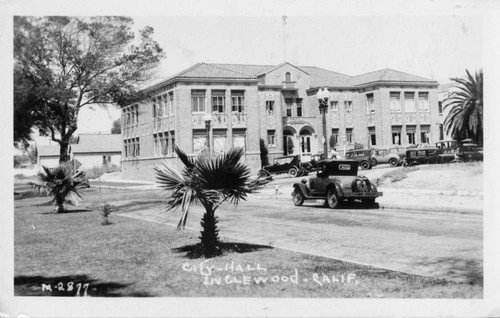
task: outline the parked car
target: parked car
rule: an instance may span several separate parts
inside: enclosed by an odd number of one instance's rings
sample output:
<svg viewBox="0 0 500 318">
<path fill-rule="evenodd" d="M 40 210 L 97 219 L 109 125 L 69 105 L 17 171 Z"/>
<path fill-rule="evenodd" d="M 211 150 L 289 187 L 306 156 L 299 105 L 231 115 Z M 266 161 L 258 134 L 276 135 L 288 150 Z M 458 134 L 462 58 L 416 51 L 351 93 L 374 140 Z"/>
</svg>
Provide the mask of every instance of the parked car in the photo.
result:
<svg viewBox="0 0 500 318">
<path fill-rule="evenodd" d="M 354 160 L 359 162 L 359 166 L 364 170 L 373 168 L 372 167 L 372 150 L 360 149 L 356 149 L 358 150 L 353 150 L 347 151 L 345 155 L 345 159 L 347 159 Z"/>
<path fill-rule="evenodd" d="M 318 170 L 319 168 L 320 163 L 324 161 L 324 155 L 322 154 L 316 154 L 312 155 L 309 155 L 307 156 L 308 158 L 307 162 L 302 162 L 303 168 L 307 170 L 308 172 L 312 172 Z"/>
<path fill-rule="evenodd" d="M 371 162 L 372 166 L 375 166 L 379 164 L 388 164 L 392 167 L 395 167 L 402 164 L 402 161 L 397 149 L 395 148 L 389 148 L 387 149 L 373 149 Z"/>
<path fill-rule="evenodd" d="M 364 203 L 370 205 L 374 205 L 376 198 L 384 194 L 378 191 L 375 185 L 371 183 L 369 179 L 364 176 L 357 176 L 359 162 L 352 160 L 325 160 L 321 165 L 321 170 L 318 170 L 316 177 L 310 177 L 308 182 L 304 179 L 299 183 L 294 183 L 292 195 L 293 201 L 296 206 L 301 206 L 305 200 L 312 200 L 325 199 L 325 203 L 328 207 L 333 209 L 337 207 L 339 203 L 344 200 L 354 200 L 359 199 Z"/>
<path fill-rule="evenodd" d="M 441 158 L 439 155 L 437 148 L 411 148 L 406 151 L 406 155 L 404 165 L 407 166 L 412 166 L 420 164 L 434 164 L 441 163 Z"/>
<path fill-rule="evenodd" d="M 443 163 L 447 163 L 458 160 L 457 159 L 457 155 L 460 144 L 458 141 L 454 140 L 444 140 L 435 143 L 437 150 L 438 148 L 438 153 L 440 157 L 440 162 Z"/>
<path fill-rule="evenodd" d="M 293 156 L 286 156 L 273 159 L 273 164 L 262 167 L 264 168 L 258 172 L 258 177 L 267 177 L 271 175 L 275 175 L 287 173 L 290 177 L 294 177 L 304 175 L 305 175 L 309 172 L 303 168 L 299 155 Z"/>
<path fill-rule="evenodd" d="M 457 149 L 456 156 L 456 160 L 460 162 L 479 161 L 483 161 L 483 149 L 477 145 L 476 144 L 468 143 L 464 143 Z"/>
</svg>

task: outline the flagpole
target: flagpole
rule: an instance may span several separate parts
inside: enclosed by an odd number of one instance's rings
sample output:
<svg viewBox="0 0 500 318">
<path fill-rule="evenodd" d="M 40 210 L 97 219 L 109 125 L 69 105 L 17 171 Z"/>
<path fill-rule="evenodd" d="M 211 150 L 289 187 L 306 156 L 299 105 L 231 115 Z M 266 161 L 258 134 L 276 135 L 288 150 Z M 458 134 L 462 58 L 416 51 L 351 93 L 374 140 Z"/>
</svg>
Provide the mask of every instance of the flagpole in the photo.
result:
<svg viewBox="0 0 500 318">
<path fill-rule="evenodd" d="M 286 56 L 286 45 L 285 28 L 287 16 L 283 16 L 283 41 L 284 57 L 284 61 L 285 63 L 287 59 Z"/>
</svg>

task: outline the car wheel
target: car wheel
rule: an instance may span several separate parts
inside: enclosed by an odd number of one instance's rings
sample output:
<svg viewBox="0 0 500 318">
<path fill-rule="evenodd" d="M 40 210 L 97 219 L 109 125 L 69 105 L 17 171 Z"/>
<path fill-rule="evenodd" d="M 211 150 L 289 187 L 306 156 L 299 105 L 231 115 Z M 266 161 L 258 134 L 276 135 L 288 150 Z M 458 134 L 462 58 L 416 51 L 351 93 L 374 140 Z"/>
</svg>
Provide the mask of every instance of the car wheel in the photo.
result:
<svg viewBox="0 0 500 318">
<path fill-rule="evenodd" d="M 299 189 L 295 188 L 293 194 L 293 201 L 295 206 L 299 206 L 303 205 L 304 201 L 304 197 L 302 193 Z"/>
<path fill-rule="evenodd" d="M 289 176 L 292 177 L 292 178 L 297 177 L 298 174 L 298 170 L 294 167 L 292 168 L 290 168 L 288 172 Z"/>
<path fill-rule="evenodd" d="M 398 160 L 394 158 L 393 158 L 389 160 L 389 163 L 391 167 L 396 167 L 398 164 Z"/>
<path fill-rule="evenodd" d="M 376 159 L 374 158 L 372 159 L 371 160 L 371 164 L 372 166 L 376 166 L 378 163 Z"/>
<path fill-rule="evenodd" d="M 259 170 L 258 174 L 257 174 L 259 178 L 263 178 L 267 176 L 267 172 L 264 170 Z"/>
<path fill-rule="evenodd" d="M 336 192 L 334 188 L 333 187 L 328 190 L 326 199 L 326 203 L 329 208 L 334 209 L 338 206 L 339 202 L 339 199 Z"/>
<path fill-rule="evenodd" d="M 367 161 L 362 161 L 360 164 L 361 168 L 364 170 L 366 170 L 370 168 L 370 163 Z"/>
</svg>

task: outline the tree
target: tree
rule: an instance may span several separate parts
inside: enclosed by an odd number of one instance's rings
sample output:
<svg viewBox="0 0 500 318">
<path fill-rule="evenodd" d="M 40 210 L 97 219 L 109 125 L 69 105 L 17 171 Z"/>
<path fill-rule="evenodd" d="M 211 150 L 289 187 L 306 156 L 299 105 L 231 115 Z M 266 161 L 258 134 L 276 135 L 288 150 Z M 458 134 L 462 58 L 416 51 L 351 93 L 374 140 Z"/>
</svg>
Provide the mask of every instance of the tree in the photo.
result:
<svg viewBox="0 0 500 318">
<path fill-rule="evenodd" d="M 121 123 L 120 119 L 115 119 L 117 120 L 113 121 L 111 132 L 111 134 L 121 134 Z"/>
<path fill-rule="evenodd" d="M 163 189 L 167 191 L 168 196 L 165 202 L 165 207 L 167 211 L 181 207 L 182 213 L 177 228 L 179 230 L 185 227 L 190 207 L 195 202 L 201 203 L 206 210 L 201 221 L 202 229 L 199 247 L 205 257 L 210 258 L 221 254 L 220 241 L 218 235 L 216 211 L 221 204 L 226 201 L 233 203 L 237 206 L 240 200 L 246 200 L 247 195 L 258 189 L 265 181 L 258 179 L 251 179 L 249 168 L 241 162 L 244 152 L 242 148 L 233 148 L 224 154 L 211 158 L 207 155 L 201 155 L 195 160 L 190 158 L 180 149 L 176 147 L 175 151 L 185 167 L 181 173 L 165 162 L 155 168 L 156 178 Z"/>
<path fill-rule="evenodd" d="M 467 78 L 452 78 L 457 84 L 457 91 L 451 93 L 449 97 L 445 99 L 445 109 L 450 109 L 444 122 L 444 126 L 447 134 L 451 133 L 452 137 L 458 140 L 469 138 L 474 139 L 476 143 L 482 145 L 483 139 L 483 71 L 480 70 L 472 76 L 466 69 Z"/>
<path fill-rule="evenodd" d="M 80 177 L 81 171 L 76 175 L 72 175 L 70 169 L 63 165 L 61 165 L 53 169 L 42 166 L 43 170 L 38 173 L 38 177 L 41 182 L 43 182 L 48 191 L 48 194 L 54 196 L 52 201 L 55 205 L 54 213 L 60 213 L 65 211 L 64 204 L 68 198 L 76 199 L 81 197 L 78 191 L 80 189 L 88 187 L 88 181 L 84 178 Z"/>
<path fill-rule="evenodd" d="M 336 148 L 336 136 L 332 134 L 329 139 L 329 145 L 330 149 L 332 149 Z"/>
<path fill-rule="evenodd" d="M 261 137 L 260 142 L 260 153 L 261 163 L 261 167 L 268 165 L 269 165 L 268 152 L 269 154 L 266 144 L 265 146 L 265 142 Z"/>
<path fill-rule="evenodd" d="M 141 99 L 140 85 L 151 79 L 154 70 L 164 56 L 163 50 L 151 37 L 154 30 L 149 26 L 140 31 L 140 38 L 136 38 L 131 28 L 133 23 L 132 19 L 124 17 L 14 17 L 14 44 L 15 138 L 27 138 L 28 127 L 36 126 L 42 135 L 47 135 L 60 145 L 60 163 L 68 161 L 69 157 L 67 150 L 70 137 L 77 129 L 77 122 L 79 110 L 86 105 L 95 104 L 105 105 L 110 104 L 126 105 L 132 102 L 134 98 Z M 30 117 L 15 116 L 24 112 Z"/>
</svg>

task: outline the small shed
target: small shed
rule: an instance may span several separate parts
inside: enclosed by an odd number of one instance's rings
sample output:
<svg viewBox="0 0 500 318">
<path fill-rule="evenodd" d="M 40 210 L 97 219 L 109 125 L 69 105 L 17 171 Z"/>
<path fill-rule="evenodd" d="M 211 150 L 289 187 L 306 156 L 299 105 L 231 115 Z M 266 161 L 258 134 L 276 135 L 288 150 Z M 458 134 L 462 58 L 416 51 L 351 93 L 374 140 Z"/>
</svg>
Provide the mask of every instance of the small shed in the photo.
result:
<svg viewBox="0 0 500 318">
<path fill-rule="evenodd" d="M 41 169 L 41 165 L 51 168 L 57 167 L 59 165 L 60 151 L 60 146 L 61 145 L 58 144 L 54 145 L 38 146 L 37 149 L 38 154 L 37 163 L 38 169 Z"/>
<path fill-rule="evenodd" d="M 78 143 L 71 145 L 71 152 L 73 158 L 82 164 L 81 169 L 90 169 L 94 167 L 113 166 L 121 167 L 121 163 L 122 139 L 121 134 L 79 134 Z"/>
</svg>

